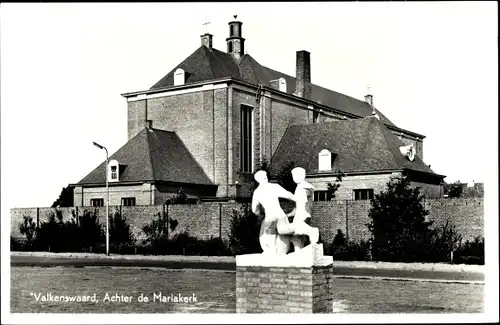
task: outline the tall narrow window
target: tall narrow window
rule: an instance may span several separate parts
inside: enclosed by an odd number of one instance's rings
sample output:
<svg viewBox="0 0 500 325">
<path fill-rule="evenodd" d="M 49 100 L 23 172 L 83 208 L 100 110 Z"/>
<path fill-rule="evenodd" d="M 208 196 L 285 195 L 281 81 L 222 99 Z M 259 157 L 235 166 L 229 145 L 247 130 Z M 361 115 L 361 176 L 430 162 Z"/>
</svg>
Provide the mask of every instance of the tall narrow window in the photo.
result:
<svg viewBox="0 0 500 325">
<path fill-rule="evenodd" d="M 117 178 L 117 166 L 111 166 L 111 178 L 112 180 L 116 180 Z"/>
<path fill-rule="evenodd" d="M 240 119 L 241 137 L 240 154 L 241 170 L 243 172 L 252 172 L 252 111 L 252 107 L 243 105 L 241 107 L 241 121 Z"/>
<path fill-rule="evenodd" d="M 234 36 L 234 25 L 230 25 L 230 37 Z"/>
<path fill-rule="evenodd" d="M 233 51 L 233 44 L 232 42 L 228 42 L 228 53 L 232 53 Z"/>
</svg>

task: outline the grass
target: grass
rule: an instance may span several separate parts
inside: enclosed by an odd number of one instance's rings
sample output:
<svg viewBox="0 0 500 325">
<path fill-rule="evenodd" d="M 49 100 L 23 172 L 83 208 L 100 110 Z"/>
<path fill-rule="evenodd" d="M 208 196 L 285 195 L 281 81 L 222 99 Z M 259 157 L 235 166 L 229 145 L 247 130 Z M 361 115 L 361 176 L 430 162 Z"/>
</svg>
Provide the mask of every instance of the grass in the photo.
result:
<svg viewBox="0 0 500 325">
<path fill-rule="evenodd" d="M 235 273 L 230 271 L 198 270 L 176 270 L 161 268 L 97 267 L 57 267 L 11 267 L 11 313 L 235 313 Z M 483 313 L 483 285 L 402 281 L 384 281 L 369 279 L 352 279 L 334 278 L 334 312 L 354 313 Z M 99 302 L 38 302 L 30 293 L 62 295 L 96 295 Z M 198 301 L 194 303 L 152 302 L 153 295 L 160 292 L 165 296 L 174 295 L 191 296 L 195 294 Z M 103 302 L 106 293 L 133 296 L 133 302 Z M 138 302 L 137 298 L 142 294 L 150 298 L 149 302 Z"/>
</svg>

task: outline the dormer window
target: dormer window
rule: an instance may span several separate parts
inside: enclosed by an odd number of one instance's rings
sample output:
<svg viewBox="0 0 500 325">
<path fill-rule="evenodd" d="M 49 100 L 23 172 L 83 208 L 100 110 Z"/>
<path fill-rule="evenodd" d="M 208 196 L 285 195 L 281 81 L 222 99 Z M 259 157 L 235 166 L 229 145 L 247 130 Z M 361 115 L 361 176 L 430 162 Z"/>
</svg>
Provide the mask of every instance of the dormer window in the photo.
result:
<svg viewBox="0 0 500 325">
<path fill-rule="evenodd" d="M 118 182 L 119 180 L 119 165 L 118 161 L 113 159 L 109 162 L 108 173 L 108 182 Z"/>
<path fill-rule="evenodd" d="M 324 149 L 319 153 L 318 160 L 319 164 L 318 165 L 318 170 L 321 171 L 331 171 L 332 167 L 332 154 L 328 149 Z"/>
<path fill-rule="evenodd" d="M 185 72 L 183 69 L 179 68 L 175 71 L 174 76 L 174 84 L 175 86 L 180 85 L 184 85 L 185 83 Z"/>
<path fill-rule="evenodd" d="M 278 82 L 279 86 L 279 91 L 284 92 L 288 91 L 287 90 L 287 86 L 286 79 L 282 77 L 283 78 L 279 78 Z"/>
</svg>

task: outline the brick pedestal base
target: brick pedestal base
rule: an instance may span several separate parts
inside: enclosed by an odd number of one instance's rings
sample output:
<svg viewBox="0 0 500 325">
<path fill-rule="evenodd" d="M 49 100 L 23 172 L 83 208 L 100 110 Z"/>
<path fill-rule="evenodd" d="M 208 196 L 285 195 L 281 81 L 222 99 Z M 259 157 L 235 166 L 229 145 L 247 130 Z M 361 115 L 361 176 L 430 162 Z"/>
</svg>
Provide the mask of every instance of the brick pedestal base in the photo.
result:
<svg viewBox="0 0 500 325">
<path fill-rule="evenodd" d="M 333 285 L 332 281 L 333 265 L 329 265 L 305 267 L 278 267 L 256 266 L 237 266 L 236 285 L 236 313 L 332 313 L 333 293 Z"/>
</svg>

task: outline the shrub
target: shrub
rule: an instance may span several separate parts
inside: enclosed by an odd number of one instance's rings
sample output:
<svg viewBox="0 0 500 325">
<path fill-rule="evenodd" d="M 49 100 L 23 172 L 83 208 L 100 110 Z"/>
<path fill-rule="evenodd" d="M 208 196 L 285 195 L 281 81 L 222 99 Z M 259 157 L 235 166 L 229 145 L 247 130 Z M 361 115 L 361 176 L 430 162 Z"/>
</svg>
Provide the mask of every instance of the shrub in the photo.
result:
<svg viewBox="0 0 500 325">
<path fill-rule="evenodd" d="M 370 245 L 369 241 L 365 241 L 363 240 L 359 242 L 350 241 L 346 239 L 342 231 L 338 229 L 333 241 L 326 249 L 327 254 L 331 254 L 335 260 L 352 261 L 366 261 L 370 260 Z"/>
<path fill-rule="evenodd" d="M 462 240 L 462 236 L 457 232 L 455 225 L 447 220 L 445 224 L 438 227 L 432 230 L 433 239 L 432 244 L 428 249 L 428 258 L 427 262 L 449 262 L 451 259 L 451 253 L 458 248 Z"/>
<path fill-rule="evenodd" d="M 261 253 L 262 251 L 259 240 L 260 229 L 263 218 L 262 216 L 256 216 L 251 210 L 251 206 L 248 204 L 243 204 L 239 211 L 233 208 L 230 226 L 229 245 L 234 255 L 257 253 Z"/>
<path fill-rule="evenodd" d="M 459 245 L 453 256 L 453 263 L 458 264 L 475 264 L 484 265 L 484 257 L 485 253 L 484 246 L 484 238 L 479 236 L 470 241 L 468 240 L 464 243 Z"/>
<path fill-rule="evenodd" d="M 26 237 L 26 241 L 22 244 L 23 246 L 23 250 L 26 249 L 33 249 L 34 247 L 34 243 L 36 236 L 36 231 L 37 226 L 35 222 L 33 222 L 33 218 L 29 216 L 23 216 L 23 221 L 21 225 L 20 226 L 20 233 Z M 19 249 L 19 247 L 16 243 L 16 247 L 18 247 Z M 11 238 L 11 243 L 12 241 L 12 236 Z"/>
<path fill-rule="evenodd" d="M 129 248 L 135 246 L 135 239 L 130 229 L 130 225 L 129 225 L 124 217 L 117 211 L 110 219 L 110 227 L 109 231 L 110 241 L 110 247 L 111 251 L 123 253 L 131 251 Z"/>
<path fill-rule="evenodd" d="M 370 221 L 367 225 L 372 235 L 372 255 L 374 259 L 379 261 L 400 262 L 423 262 L 427 260 L 429 251 L 432 246 L 433 236 L 431 229 L 432 222 L 425 219 L 429 212 L 424 209 L 422 204 L 423 196 L 420 195 L 419 188 L 409 188 L 409 179 L 403 175 L 403 177 L 391 179 L 385 191 L 378 194 L 371 201 L 371 208 L 369 213 Z"/>
</svg>

